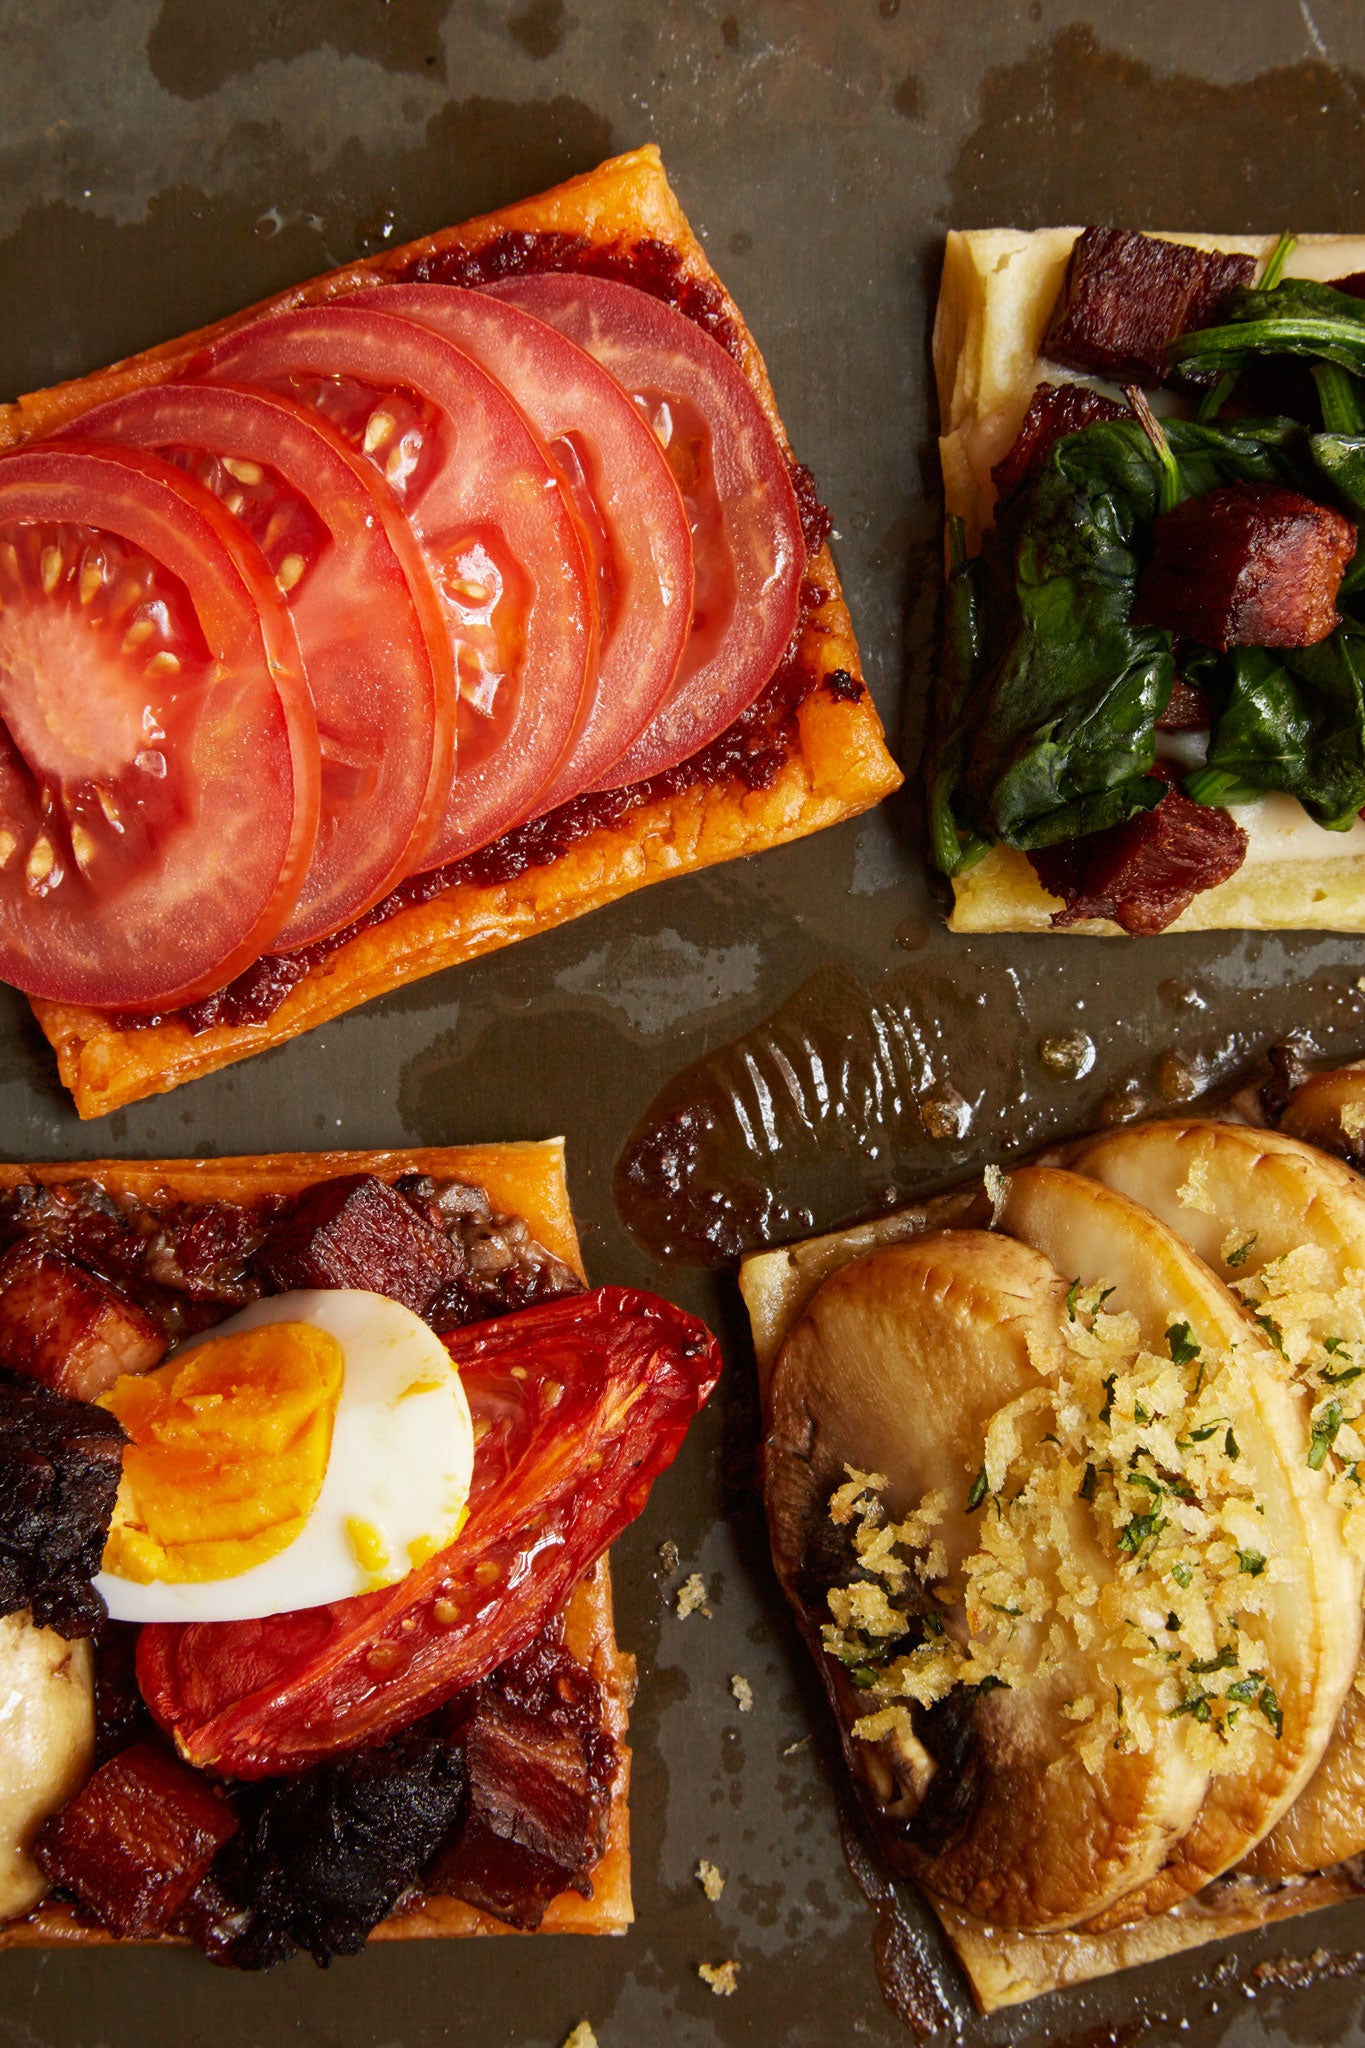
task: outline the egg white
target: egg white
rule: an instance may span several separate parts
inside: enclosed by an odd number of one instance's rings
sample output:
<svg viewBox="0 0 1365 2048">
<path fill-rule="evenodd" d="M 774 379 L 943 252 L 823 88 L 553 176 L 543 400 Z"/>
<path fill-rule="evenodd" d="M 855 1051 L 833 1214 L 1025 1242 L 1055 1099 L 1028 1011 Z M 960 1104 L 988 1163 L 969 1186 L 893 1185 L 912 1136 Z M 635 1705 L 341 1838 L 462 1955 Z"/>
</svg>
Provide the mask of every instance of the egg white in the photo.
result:
<svg viewBox="0 0 1365 2048">
<path fill-rule="evenodd" d="M 321 1489 L 302 1530 L 284 1550 L 232 1577 L 188 1583 L 137 1583 L 102 1570 L 93 1581 L 114 1619 L 141 1623 L 243 1620 L 303 1609 L 366 1592 L 378 1581 L 394 1583 L 410 1570 L 409 1546 L 426 1540 L 449 1541 L 459 1507 L 469 1495 L 474 1450 L 472 1420 L 460 1377 L 440 1339 L 417 1315 L 385 1296 L 358 1289 L 289 1292 L 262 1300 L 179 1348 L 177 1357 L 199 1344 L 274 1323 L 306 1322 L 336 1338 L 343 1353 L 343 1382 L 336 1409 L 330 1454 Z M 371 1525 L 382 1537 L 391 1565 L 374 1576 L 359 1563 L 346 1526 L 352 1520 Z"/>
</svg>

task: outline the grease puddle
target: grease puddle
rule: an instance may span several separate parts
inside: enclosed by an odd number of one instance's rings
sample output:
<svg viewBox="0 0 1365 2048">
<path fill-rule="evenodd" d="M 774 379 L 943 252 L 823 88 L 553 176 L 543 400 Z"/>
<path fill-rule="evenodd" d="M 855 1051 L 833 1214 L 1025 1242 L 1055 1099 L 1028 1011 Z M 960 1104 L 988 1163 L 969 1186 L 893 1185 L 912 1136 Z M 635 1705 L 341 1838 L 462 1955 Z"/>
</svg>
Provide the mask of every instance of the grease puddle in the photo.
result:
<svg viewBox="0 0 1365 2048">
<path fill-rule="evenodd" d="M 1278 1040 L 1296 1032 L 1311 1055 L 1345 1059 L 1365 1047 L 1365 1003 L 1356 966 L 1313 962 L 1314 941 L 1257 940 L 1193 977 L 1125 990 L 1072 956 L 1063 977 L 1047 940 L 1020 945 L 1006 958 L 996 945 L 965 947 L 946 961 L 919 960 L 866 984 L 842 965 L 823 968 L 751 1031 L 694 1061 L 666 1084 L 630 1134 L 617 1160 L 614 1183 L 617 1210 L 630 1231 L 658 1258 L 719 1264 L 752 1249 L 912 1199 L 989 1159 L 1005 1157 L 1058 1136 L 1189 1101 L 1233 1081 Z"/>
</svg>

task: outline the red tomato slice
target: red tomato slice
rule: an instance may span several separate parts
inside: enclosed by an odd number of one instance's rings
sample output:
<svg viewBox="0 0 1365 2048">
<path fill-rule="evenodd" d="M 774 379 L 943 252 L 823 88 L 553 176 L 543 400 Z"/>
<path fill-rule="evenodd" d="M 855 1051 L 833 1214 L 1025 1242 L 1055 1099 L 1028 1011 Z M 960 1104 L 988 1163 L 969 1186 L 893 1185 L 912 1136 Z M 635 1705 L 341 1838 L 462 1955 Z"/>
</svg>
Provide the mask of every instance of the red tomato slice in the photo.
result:
<svg viewBox="0 0 1365 2048">
<path fill-rule="evenodd" d="M 451 646 L 431 580 L 404 513 L 364 460 L 312 410 L 282 396 L 207 384 L 179 383 L 148 387 L 105 405 L 80 421 L 82 435 L 153 449 L 197 477 L 234 515 L 258 544 L 292 612 L 317 716 L 322 763 L 321 804 L 317 843 L 297 904 L 274 944 L 278 951 L 303 946 L 363 914 L 411 870 L 450 794 L 456 703 Z"/>
<path fill-rule="evenodd" d="M 552 327 L 485 293 L 440 285 L 411 284 L 382 287 L 379 304 L 455 341 L 506 388 L 550 450 L 588 536 L 601 622 L 596 687 L 566 759 L 536 807 L 545 811 L 598 783 L 641 734 L 672 688 L 689 632 L 693 610 L 694 575 L 691 530 L 681 494 L 655 435 L 616 382 L 583 350 Z"/>
<path fill-rule="evenodd" d="M 171 466 L 139 451 L 74 444 L 38 446 L 0 458 L 0 976 L 35 996 L 105 1008 L 171 1007 L 220 987 L 269 946 L 290 912 L 311 858 L 319 809 L 317 730 L 289 611 L 254 544 L 206 489 Z"/>
<path fill-rule="evenodd" d="M 599 786 L 618 787 L 647 778 L 688 758 L 732 723 L 772 676 L 795 630 L 806 554 L 799 513 L 784 455 L 754 392 L 727 353 L 691 320 L 634 286 L 578 275 L 548 273 L 507 279 L 484 289 L 558 328 L 590 353 L 631 396 L 655 432 L 681 489 L 692 526 L 696 568 L 695 605 L 691 634 L 673 687 L 660 712 Z"/>
<path fill-rule="evenodd" d="M 596 615 L 578 523 L 547 453 L 506 393 L 459 348 L 414 323 L 374 309 L 370 292 L 332 304 L 271 316 L 231 333 L 190 366 L 191 375 L 281 389 L 317 409 L 383 474 L 413 526 L 439 594 L 453 648 L 458 689 L 456 774 L 448 805 L 415 869 L 436 867 L 476 849 L 528 817 L 558 768 L 577 727 L 595 659 Z"/>
<path fill-rule="evenodd" d="M 653 1295 L 611 1287 L 523 1311 L 454 1333 L 445 1340 L 462 1376 L 475 1418 L 477 1446 L 469 1518 L 456 1542 L 393 1588 L 299 1613 L 250 1622 L 147 1626 L 138 1640 L 138 1681 L 151 1710 L 190 1762 L 237 1777 L 260 1777 L 302 1768 L 343 1747 L 384 1739 L 473 1683 L 530 1641 L 560 1609 L 579 1578 L 643 1508 L 654 1478 L 672 1462 L 690 1422 L 720 1374 L 720 1349 L 704 1324 Z"/>
</svg>

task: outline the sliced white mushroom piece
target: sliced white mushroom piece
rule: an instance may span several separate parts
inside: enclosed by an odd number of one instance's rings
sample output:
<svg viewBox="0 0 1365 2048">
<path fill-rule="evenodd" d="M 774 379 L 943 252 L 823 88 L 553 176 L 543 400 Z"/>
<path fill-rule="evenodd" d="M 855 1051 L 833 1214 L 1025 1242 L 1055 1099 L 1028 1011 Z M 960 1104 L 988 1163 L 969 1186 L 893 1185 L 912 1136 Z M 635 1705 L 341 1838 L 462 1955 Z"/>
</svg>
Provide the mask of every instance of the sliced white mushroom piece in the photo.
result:
<svg viewBox="0 0 1365 2048">
<path fill-rule="evenodd" d="M 66 1803 L 90 1775 L 94 1751 L 93 1663 L 88 1641 L 67 1641 L 51 1630 L 35 1628 L 27 1614 L 12 1614 L 0 1620 L 0 1920 L 10 1920 L 32 1911 L 44 1894 L 47 1883 L 30 1853 L 41 1822 Z"/>
<path fill-rule="evenodd" d="M 996 1925 L 1038 1929 L 1075 1924 L 1151 1879 L 1198 1811 L 1209 1781 L 1194 1723 L 1161 1711 L 1151 1660 L 1126 1643 L 1105 1643 L 1098 1654 L 1052 1620 L 1069 1587 L 1111 1588 L 1119 1568 L 1100 1543 L 1076 1465 L 1019 1551 L 1030 1611 L 1008 1601 L 999 1619 L 964 1565 L 1011 1526 L 998 1505 L 983 1499 L 982 1465 L 1016 1450 L 1026 1463 L 1040 1448 L 1065 1360 L 1068 1284 L 1054 1262 L 1008 1237 L 967 1229 L 937 1232 L 857 1258 L 824 1280 L 790 1329 L 773 1370 L 764 1482 L 775 1563 L 827 1679 L 854 1772 L 873 1806 L 888 1859 L 938 1897 Z M 856 1689 L 821 1645 L 821 1628 L 861 1564 L 872 1626 L 880 1594 L 872 1548 L 857 1555 L 838 1493 L 849 1469 L 885 1478 L 880 1497 L 891 1522 L 941 1500 L 939 1512 L 924 1514 L 922 1572 L 890 1588 L 915 1624 L 930 1616 L 922 1650 L 933 1663 L 938 1623 L 949 1658 L 988 1638 L 1009 1677 L 986 1691 L 945 1680 L 940 1696 L 881 1714 L 900 1731 L 869 1740 L 851 1731 L 893 1693 Z M 1149 1737 L 1141 1747 L 1100 1722 L 1114 1698 Z M 864 1524 L 873 1546 L 888 1524 Z"/>
<path fill-rule="evenodd" d="M 1216 1401 L 1237 1455 L 1237 1477 L 1255 1505 L 1255 1548 L 1270 1567 L 1248 1574 L 1245 1602 L 1228 1613 L 1234 1629 L 1259 1646 L 1255 1668 L 1266 1676 L 1279 1714 L 1278 1732 L 1263 1727 L 1234 1767 L 1214 1776 L 1199 1815 L 1156 1878 L 1089 1924 L 1101 1929 L 1171 1907 L 1246 1856 L 1301 1793 L 1317 1766 L 1355 1674 L 1360 1638 L 1360 1571 L 1347 1547 L 1327 1474 L 1310 1466 L 1309 1416 L 1284 1360 L 1249 1320 L 1234 1296 L 1167 1223 L 1107 1182 L 1116 1155 L 1111 1151 L 1104 1181 L 1050 1168 L 1027 1168 L 1011 1176 L 1000 1225 L 1077 1274 L 1084 1284 L 1102 1280 L 1115 1290 L 1110 1307 L 1134 1315 L 1152 1352 L 1169 1345 L 1173 1325 L 1215 1369 Z M 1133 1182 L 1156 1201 L 1160 1191 L 1148 1177 L 1134 1173 Z M 1088 1171 L 1100 1171 L 1099 1145 L 1081 1154 Z M 1216 1230 L 1206 1210 L 1190 1214 Z M 1249 1554 L 1250 1540 L 1238 1537 L 1239 1555 Z"/>
<path fill-rule="evenodd" d="M 1156 1213 L 1208 1262 L 1251 1298 L 1247 1312 L 1265 1314 L 1298 1370 L 1299 1402 L 1309 1413 L 1329 1403 L 1334 1387 L 1352 1388 L 1365 1358 L 1365 1185 L 1343 1165 L 1297 1140 L 1254 1128 L 1197 1121 L 1162 1121 L 1106 1136 L 1079 1149 L 1074 1168 L 1128 1194 Z M 1251 1855 L 1247 1866 L 1258 1875 L 1278 1879 L 1326 1866 L 1365 1851 L 1365 1700 L 1351 1687 L 1313 1776 L 1288 1811 Z M 1335 1506 L 1349 1515 L 1346 1533 L 1358 1552 L 1365 1515 L 1358 1486 L 1337 1481 Z M 1294 1286 L 1294 1259 L 1308 1248 L 1317 1255 L 1314 1287 Z M 1348 1559 L 1359 1597 L 1365 1563 L 1354 1551 Z M 1332 1476 L 1325 1459 L 1312 1482 L 1320 1493 Z M 1355 1098 L 1365 1107 L 1364 1069 L 1355 1076 Z M 1311 1089 L 1346 1078 L 1327 1074 L 1306 1085 Z M 1334 1117 L 1346 1096 L 1338 1090 L 1331 1097 Z M 1277 1283 L 1287 1289 L 1280 1302 L 1268 1290 Z M 1290 1324 L 1290 1313 L 1308 1322 Z"/>
</svg>

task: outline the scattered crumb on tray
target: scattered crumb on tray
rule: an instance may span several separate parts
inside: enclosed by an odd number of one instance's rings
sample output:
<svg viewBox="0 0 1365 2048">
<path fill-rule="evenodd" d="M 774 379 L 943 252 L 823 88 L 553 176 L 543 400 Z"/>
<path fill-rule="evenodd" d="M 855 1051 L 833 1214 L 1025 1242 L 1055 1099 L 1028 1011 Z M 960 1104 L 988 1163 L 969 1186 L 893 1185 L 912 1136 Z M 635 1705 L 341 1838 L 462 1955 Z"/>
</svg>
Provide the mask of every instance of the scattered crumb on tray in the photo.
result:
<svg viewBox="0 0 1365 2048">
<path fill-rule="evenodd" d="M 575 2025 L 563 2044 L 563 2048 L 600 2048 L 592 2025 L 585 2019 Z"/>
<path fill-rule="evenodd" d="M 659 1544 L 657 1553 L 665 1574 L 670 1574 L 677 1570 L 680 1562 L 680 1552 L 677 1544 L 672 1538 L 666 1538 Z"/>
<path fill-rule="evenodd" d="M 793 1756 L 808 1745 L 813 1738 L 808 1734 L 795 1740 L 782 1749 L 781 1754 L 784 1758 Z"/>
<path fill-rule="evenodd" d="M 755 1703 L 753 1689 L 747 1678 L 739 1674 L 733 1674 L 730 1680 L 730 1688 L 741 1712 L 751 1712 Z"/>
<path fill-rule="evenodd" d="M 693 1613 L 699 1611 L 707 1618 L 711 1617 L 706 1582 L 700 1573 L 692 1573 L 683 1583 L 677 1593 L 675 1603 L 678 1618 L 686 1618 Z"/>
<path fill-rule="evenodd" d="M 716 1965 L 701 1963 L 698 1967 L 698 1974 L 716 1996 L 732 1996 L 736 1991 L 740 1964 L 732 1959 Z"/>
<path fill-rule="evenodd" d="M 695 1876 L 708 1900 L 714 1902 L 720 1898 L 725 1884 L 725 1877 L 718 1867 L 712 1862 L 704 1858 L 699 1861 L 695 1872 Z"/>
</svg>

